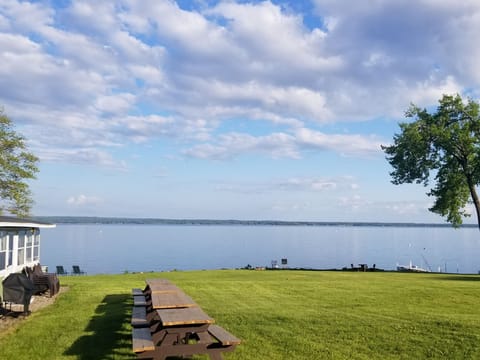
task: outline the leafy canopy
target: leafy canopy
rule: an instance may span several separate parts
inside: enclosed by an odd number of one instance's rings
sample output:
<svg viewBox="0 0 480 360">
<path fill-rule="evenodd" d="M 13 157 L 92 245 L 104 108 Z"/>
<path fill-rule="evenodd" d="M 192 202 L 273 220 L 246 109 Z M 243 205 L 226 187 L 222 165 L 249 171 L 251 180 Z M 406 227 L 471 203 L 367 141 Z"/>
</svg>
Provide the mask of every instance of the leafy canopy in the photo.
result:
<svg viewBox="0 0 480 360">
<path fill-rule="evenodd" d="M 7 213 L 13 214 L 22 217 L 28 216 L 33 202 L 27 179 L 34 179 L 38 170 L 37 166 L 38 158 L 29 152 L 25 144 L 25 139 L 19 134 L 15 132 L 11 121 L 0 107 L 0 214 Z"/>
<path fill-rule="evenodd" d="M 478 222 L 480 227 L 479 203 L 476 188 L 480 181 L 480 129 L 479 104 L 471 99 L 464 102 L 460 96 L 443 95 L 436 112 L 431 113 L 412 104 L 404 116 L 414 121 L 399 123 L 401 132 L 395 135 L 391 146 L 381 146 L 386 154 L 387 161 L 391 164 L 394 170 L 390 173 L 393 184 L 412 183 L 418 183 L 428 187 L 430 181 L 434 180 L 434 187 L 426 194 L 434 198 L 434 204 L 429 210 L 444 217 L 456 227 L 462 224 L 463 216 L 469 216 L 465 209 L 467 203 L 471 201 L 475 206 Z"/>
</svg>

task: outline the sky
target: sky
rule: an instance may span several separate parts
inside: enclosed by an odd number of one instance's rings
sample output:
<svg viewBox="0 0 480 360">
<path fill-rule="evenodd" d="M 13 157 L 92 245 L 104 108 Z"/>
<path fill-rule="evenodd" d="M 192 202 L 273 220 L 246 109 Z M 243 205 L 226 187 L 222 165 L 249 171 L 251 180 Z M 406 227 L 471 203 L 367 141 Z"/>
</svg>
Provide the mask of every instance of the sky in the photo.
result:
<svg viewBox="0 0 480 360">
<path fill-rule="evenodd" d="M 315 221 L 445 222 L 442 218 L 427 211 L 433 200 L 426 195 L 429 189 L 417 184 L 393 185 L 389 174 L 392 170 L 380 146 L 390 144 L 411 103 L 434 110 L 443 94 L 457 94 L 477 100 L 480 96 L 480 2 L 476 0 L 336 0 L 220 1 L 208 0 L 28 1 L 0 0 L 0 105 L 24 137 L 30 150 L 40 158 L 38 178 L 30 183 L 35 203 L 31 213 L 40 216 L 88 216 Z"/>
</svg>

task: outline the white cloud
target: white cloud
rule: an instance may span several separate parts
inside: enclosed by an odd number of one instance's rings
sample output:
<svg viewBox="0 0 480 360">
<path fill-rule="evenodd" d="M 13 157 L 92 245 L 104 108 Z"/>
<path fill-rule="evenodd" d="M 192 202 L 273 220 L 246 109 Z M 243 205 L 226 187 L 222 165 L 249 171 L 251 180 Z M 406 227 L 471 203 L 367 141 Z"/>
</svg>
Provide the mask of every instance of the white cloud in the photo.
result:
<svg viewBox="0 0 480 360">
<path fill-rule="evenodd" d="M 236 133 L 227 133 L 219 136 L 219 140 L 217 144 L 201 144 L 185 150 L 183 152 L 184 155 L 197 158 L 210 159 L 226 159 L 231 158 L 243 153 L 264 154 L 273 158 L 279 158 L 283 157 L 292 158 L 298 158 L 299 154 L 294 142 L 293 136 L 283 133 L 273 133 L 269 135 L 256 137 L 248 134 Z"/>
<path fill-rule="evenodd" d="M 96 99 L 96 108 L 103 113 L 122 114 L 126 113 L 130 109 L 131 109 L 135 101 L 135 95 L 128 93 L 122 93 L 120 94 L 100 96 Z"/>
<path fill-rule="evenodd" d="M 301 15 L 286 14 L 280 7 L 266 0 L 258 4 L 239 4 L 231 2 L 224 2 L 219 4 L 208 13 L 220 16 L 227 20 L 226 28 L 232 41 L 246 53 L 248 59 L 252 59 L 250 65 L 264 71 L 275 70 L 280 70 L 288 65 L 295 74 L 299 70 L 303 75 L 307 71 L 330 71 L 338 69 L 342 64 L 341 58 L 336 55 L 332 55 L 323 51 L 323 44 L 326 34 L 319 29 L 308 31 L 303 25 Z M 280 78 L 286 74 L 277 74 Z"/>
<path fill-rule="evenodd" d="M 301 178 L 290 178 L 285 181 L 278 184 L 279 187 L 288 191 L 293 190 L 314 191 L 335 190 L 338 186 L 336 182 L 331 180 L 323 179 Z"/>
<path fill-rule="evenodd" d="M 359 121 L 387 116 L 400 118 L 411 101 L 423 106 L 431 105 L 444 93 L 468 91 L 479 93 L 480 69 L 476 61 L 480 56 L 480 48 L 474 45 L 480 32 L 480 2 L 472 0 L 463 2 L 422 0 L 412 6 L 401 0 L 363 2 L 315 0 L 316 13 L 323 23 L 307 26 L 301 14 L 268 1 L 254 3 L 222 2 L 210 6 L 206 3 L 194 10 L 184 10 L 173 1 L 164 0 L 139 2 L 128 0 L 99 2 L 90 1 L 72 2 L 62 9 L 42 3 L 8 0 L 0 4 L 0 104 L 28 129 L 27 135 L 35 134 L 33 143 L 52 159 L 68 159 L 64 156 L 51 156 L 52 151 L 59 151 L 81 160 L 94 149 L 107 154 L 114 147 L 164 138 L 189 141 L 183 154 L 200 158 L 228 159 L 243 154 L 259 154 L 270 157 L 300 159 L 305 151 L 333 151 L 348 156 L 364 156 L 378 153 L 380 142 L 377 136 L 330 134 L 313 128 L 338 121 Z M 268 121 L 273 127 L 261 134 L 216 131 L 223 123 L 231 120 Z"/>
<path fill-rule="evenodd" d="M 88 196 L 81 194 L 80 195 L 74 196 L 70 196 L 67 200 L 67 204 L 72 206 L 79 207 L 89 206 L 96 205 L 103 203 L 103 199 L 93 196 Z"/>
<path fill-rule="evenodd" d="M 374 136 L 367 137 L 360 135 L 328 134 L 304 128 L 296 129 L 296 135 L 297 141 L 301 146 L 312 147 L 321 150 L 328 150 L 337 152 L 349 156 L 363 156 L 377 154 L 380 152 L 382 142 Z"/>
<path fill-rule="evenodd" d="M 68 150 L 62 149 L 48 148 L 44 149 L 40 148 L 36 155 L 43 161 L 60 162 L 81 164 L 104 167 L 110 169 L 120 171 L 127 171 L 127 165 L 125 161 L 114 159 L 110 153 L 95 149 L 74 149 Z"/>
<path fill-rule="evenodd" d="M 0 12 L 6 15 L 6 19 L 12 19 L 9 24 L 11 28 L 28 32 L 37 30 L 54 22 L 53 21 L 54 10 L 40 3 L 34 3 L 25 1 L 5 0 L 0 5 Z"/>
<path fill-rule="evenodd" d="M 340 193 L 347 191 L 351 189 L 353 179 L 349 177 L 335 177 L 331 178 L 325 177 L 303 177 L 300 176 L 281 179 L 273 179 L 263 182 L 240 182 L 230 181 L 227 183 L 219 183 L 216 187 L 216 191 L 222 191 L 245 194 L 286 193 L 290 194 L 295 193 L 317 194 Z"/>
<path fill-rule="evenodd" d="M 197 145 L 183 151 L 184 155 L 191 157 L 206 159 L 229 159 L 237 156 L 240 154 L 263 154 L 272 158 L 289 158 L 296 159 L 301 158 L 302 151 L 330 151 L 338 153 L 344 156 L 357 157 L 364 157 L 381 154 L 381 144 L 385 143 L 373 136 L 334 134 L 328 134 L 304 128 L 299 128 L 294 130 L 293 134 L 285 133 L 275 133 L 265 136 L 254 136 L 242 133 L 231 133 L 220 135 L 217 143 L 206 143 Z"/>
</svg>

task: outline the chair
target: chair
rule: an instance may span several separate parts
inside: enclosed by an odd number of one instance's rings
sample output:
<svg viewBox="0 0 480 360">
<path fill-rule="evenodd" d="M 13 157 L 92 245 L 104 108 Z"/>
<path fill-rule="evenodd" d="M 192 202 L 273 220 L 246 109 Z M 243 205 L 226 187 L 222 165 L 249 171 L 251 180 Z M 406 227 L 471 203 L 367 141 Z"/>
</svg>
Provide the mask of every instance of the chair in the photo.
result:
<svg viewBox="0 0 480 360">
<path fill-rule="evenodd" d="M 81 271 L 79 266 L 77 265 L 73 265 L 72 268 L 72 274 L 75 275 L 80 275 L 87 274 L 83 271 Z"/>
<path fill-rule="evenodd" d="M 35 286 L 35 294 L 42 293 L 49 289 L 50 298 L 51 297 L 58 293 L 60 288 L 60 284 L 57 275 L 53 273 L 49 273 L 44 271 L 43 269 L 48 267 L 38 264 L 33 267 L 33 269 L 29 271 L 27 266 L 27 272 L 29 273 L 29 277 L 33 282 Z"/>
<path fill-rule="evenodd" d="M 68 272 L 64 270 L 63 266 L 56 266 L 56 274 L 59 275 L 68 275 Z"/>
</svg>

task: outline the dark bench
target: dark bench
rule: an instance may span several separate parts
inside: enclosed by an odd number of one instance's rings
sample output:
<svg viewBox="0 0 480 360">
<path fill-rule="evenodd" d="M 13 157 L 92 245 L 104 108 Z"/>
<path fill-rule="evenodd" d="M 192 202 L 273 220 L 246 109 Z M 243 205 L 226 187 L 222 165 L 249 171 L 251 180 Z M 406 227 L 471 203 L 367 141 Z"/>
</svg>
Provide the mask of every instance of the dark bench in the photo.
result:
<svg viewBox="0 0 480 360">
<path fill-rule="evenodd" d="M 138 288 L 133 288 L 132 291 L 132 295 L 135 296 L 143 296 L 144 294 L 142 289 Z"/>
<path fill-rule="evenodd" d="M 134 306 L 143 306 L 143 307 L 147 306 L 147 300 L 146 300 L 144 295 L 135 295 L 133 296 Z"/>
<path fill-rule="evenodd" d="M 240 344 L 241 342 L 242 341 L 218 325 L 213 324 L 208 327 L 208 331 L 211 336 L 212 336 L 220 343 L 224 346 L 235 346 Z"/>
<path fill-rule="evenodd" d="M 155 348 L 149 328 L 132 328 L 132 344 L 133 352 L 138 353 L 142 353 L 148 351 L 153 351 Z"/>
<path fill-rule="evenodd" d="M 132 327 L 145 327 L 149 325 L 149 321 L 147 319 L 147 314 L 146 307 L 140 306 L 134 306 L 132 309 L 132 314 L 131 323 Z"/>
</svg>

